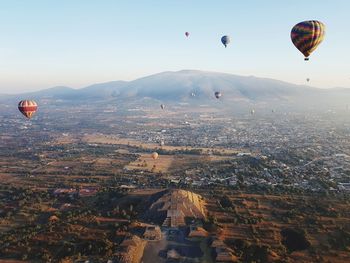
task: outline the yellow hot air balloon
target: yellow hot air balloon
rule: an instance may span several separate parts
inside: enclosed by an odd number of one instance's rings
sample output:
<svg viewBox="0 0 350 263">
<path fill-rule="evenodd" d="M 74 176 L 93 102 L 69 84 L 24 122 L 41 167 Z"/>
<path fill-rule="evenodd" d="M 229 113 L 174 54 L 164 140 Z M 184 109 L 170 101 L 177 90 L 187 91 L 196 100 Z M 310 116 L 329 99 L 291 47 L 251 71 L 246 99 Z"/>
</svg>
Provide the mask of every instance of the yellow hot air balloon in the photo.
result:
<svg viewBox="0 0 350 263">
<path fill-rule="evenodd" d="M 152 155 L 151 155 L 153 160 L 154 160 L 158 159 L 159 155 L 157 152 L 153 152 Z"/>
<path fill-rule="evenodd" d="M 323 40 L 325 35 L 325 26 L 322 22 L 315 20 L 308 21 L 304 21 L 299 23 L 292 28 L 291 33 L 291 39 L 293 43 L 300 52 L 305 56 L 305 60 L 309 60 L 310 55 L 318 46 Z"/>
</svg>

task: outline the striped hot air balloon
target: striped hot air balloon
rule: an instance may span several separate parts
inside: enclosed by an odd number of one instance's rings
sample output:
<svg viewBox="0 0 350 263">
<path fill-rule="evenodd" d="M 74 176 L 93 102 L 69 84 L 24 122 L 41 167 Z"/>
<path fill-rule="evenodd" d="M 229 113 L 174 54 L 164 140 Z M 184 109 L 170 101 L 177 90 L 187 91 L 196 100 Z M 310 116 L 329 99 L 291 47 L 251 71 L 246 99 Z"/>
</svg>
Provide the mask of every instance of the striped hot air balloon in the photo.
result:
<svg viewBox="0 0 350 263">
<path fill-rule="evenodd" d="M 314 20 L 310 20 L 312 21 L 307 21 L 301 22 L 294 26 L 291 31 L 291 39 L 293 43 L 300 52 L 305 56 L 305 60 L 309 60 L 310 55 L 318 46 L 322 42 L 324 38 L 325 32 L 325 25 L 321 22 Z"/>
<path fill-rule="evenodd" d="M 33 114 L 36 112 L 38 107 L 36 102 L 32 100 L 23 100 L 18 103 L 18 108 L 21 113 L 26 117 L 29 119 L 32 118 Z"/>
</svg>

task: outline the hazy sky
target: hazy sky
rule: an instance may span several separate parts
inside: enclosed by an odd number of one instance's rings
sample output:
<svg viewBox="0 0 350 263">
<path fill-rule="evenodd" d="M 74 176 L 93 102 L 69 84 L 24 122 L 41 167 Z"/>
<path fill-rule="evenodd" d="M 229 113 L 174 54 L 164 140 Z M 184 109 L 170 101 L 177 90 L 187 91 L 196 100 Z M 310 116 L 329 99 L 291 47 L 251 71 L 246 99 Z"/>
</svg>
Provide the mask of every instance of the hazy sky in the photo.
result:
<svg viewBox="0 0 350 263">
<path fill-rule="evenodd" d="M 196 69 L 273 78 L 305 85 L 307 76 L 311 79 L 310 85 L 324 88 L 337 86 L 350 87 L 350 1 L 346 0 L 283 0 L 219 0 L 146 0 L 133 1 L 103 0 L 0 0 L 0 93 L 14 93 L 63 85 L 79 88 L 90 84 L 115 80 L 129 80 L 150 74 L 171 70 Z M 318 19 L 326 24 L 326 39 L 311 56 L 309 62 L 303 62 L 303 56 L 293 45 L 290 39 L 290 30 L 298 22 L 312 19 Z M 226 50 L 219 40 L 223 34 L 231 35 L 231 42 Z M 184 36 L 185 31 L 190 31 L 189 39 Z"/>
</svg>

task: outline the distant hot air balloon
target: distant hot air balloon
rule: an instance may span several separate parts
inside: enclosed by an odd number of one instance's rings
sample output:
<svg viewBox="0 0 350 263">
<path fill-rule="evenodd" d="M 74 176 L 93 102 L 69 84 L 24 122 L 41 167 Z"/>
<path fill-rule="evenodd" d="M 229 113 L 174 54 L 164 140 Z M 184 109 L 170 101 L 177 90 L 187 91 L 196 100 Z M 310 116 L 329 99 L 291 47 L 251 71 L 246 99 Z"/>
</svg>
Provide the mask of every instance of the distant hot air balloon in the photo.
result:
<svg viewBox="0 0 350 263">
<path fill-rule="evenodd" d="M 23 100 L 18 103 L 18 108 L 21 113 L 26 117 L 29 119 L 32 118 L 33 114 L 36 112 L 38 107 L 36 102 L 32 100 Z"/>
<path fill-rule="evenodd" d="M 225 47 L 225 49 L 230 42 L 230 37 L 226 35 L 222 37 L 221 40 L 222 43 Z"/>
<path fill-rule="evenodd" d="M 152 155 L 151 155 L 153 160 L 156 160 L 158 157 L 159 156 L 157 152 L 153 152 Z"/>
<path fill-rule="evenodd" d="M 189 36 L 189 32 L 185 32 L 185 36 L 188 37 Z"/>
<path fill-rule="evenodd" d="M 222 96 L 221 92 L 218 91 L 217 90 L 214 94 L 217 99 L 218 99 Z"/>
<path fill-rule="evenodd" d="M 165 105 L 163 104 L 160 105 L 161 109 L 165 110 L 163 109 L 165 109 Z"/>
<path fill-rule="evenodd" d="M 308 83 L 310 80 L 310 78 L 305 79 L 307 80 Z"/>
<path fill-rule="evenodd" d="M 305 60 L 309 60 L 310 55 L 318 46 L 322 42 L 324 38 L 325 32 L 325 26 L 322 22 L 314 20 L 304 21 L 299 23 L 292 28 L 291 33 L 291 39 L 293 43 L 300 52 L 305 56 Z"/>
</svg>

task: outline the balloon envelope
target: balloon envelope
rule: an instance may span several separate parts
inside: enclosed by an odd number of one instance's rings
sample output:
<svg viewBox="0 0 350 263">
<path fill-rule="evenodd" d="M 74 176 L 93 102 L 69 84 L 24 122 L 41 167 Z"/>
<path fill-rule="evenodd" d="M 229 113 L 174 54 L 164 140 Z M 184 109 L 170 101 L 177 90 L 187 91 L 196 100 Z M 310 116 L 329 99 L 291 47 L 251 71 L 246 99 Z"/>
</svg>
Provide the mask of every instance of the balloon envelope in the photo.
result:
<svg viewBox="0 0 350 263">
<path fill-rule="evenodd" d="M 214 93 L 215 97 L 218 99 L 223 95 L 221 93 L 217 91 L 217 92 Z"/>
<path fill-rule="evenodd" d="M 222 37 L 221 40 L 222 43 L 225 47 L 225 49 L 230 42 L 230 37 L 226 35 Z"/>
<path fill-rule="evenodd" d="M 299 23 L 292 28 L 291 33 L 291 39 L 296 48 L 305 56 L 306 61 L 310 55 L 319 45 L 323 41 L 325 34 L 325 26 L 322 22 L 315 20 L 311 20 L 309 21 L 304 21 Z"/>
<path fill-rule="evenodd" d="M 152 159 L 156 160 L 158 157 L 159 156 L 157 152 L 153 152 L 152 155 Z"/>
<path fill-rule="evenodd" d="M 188 37 L 189 36 L 189 32 L 185 32 L 185 36 Z"/>
<path fill-rule="evenodd" d="M 36 102 L 32 100 L 23 100 L 18 103 L 18 108 L 21 113 L 26 117 L 29 119 L 32 118 L 32 117 L 37 110 L 38 107 Z"/>
</svg>

